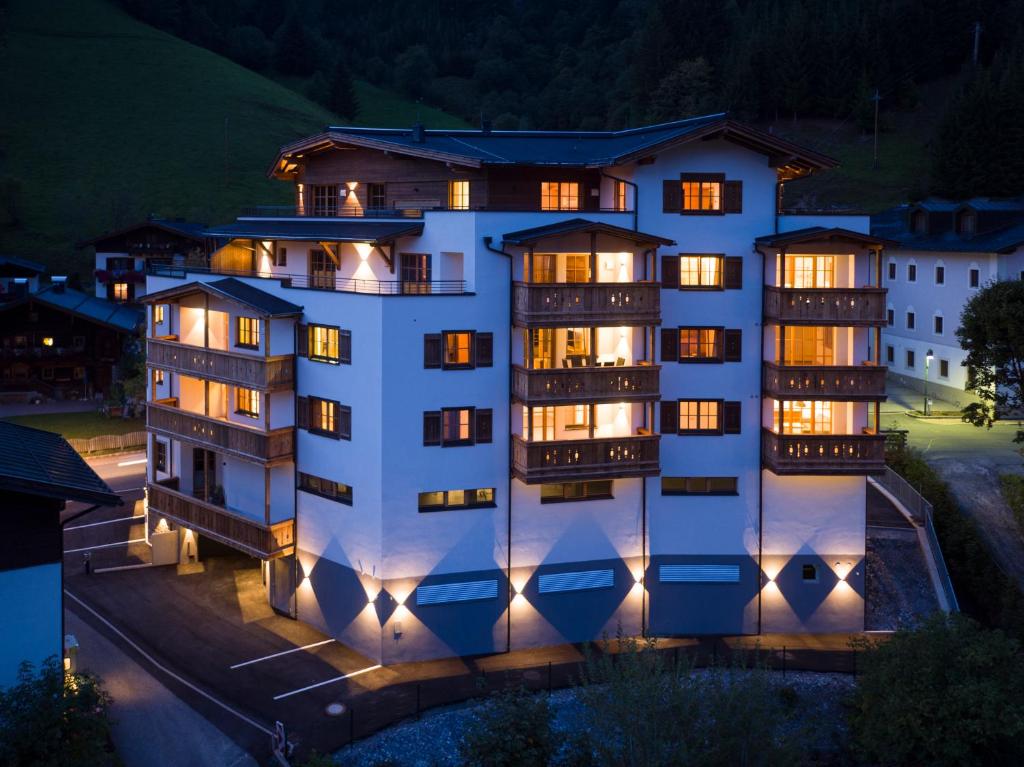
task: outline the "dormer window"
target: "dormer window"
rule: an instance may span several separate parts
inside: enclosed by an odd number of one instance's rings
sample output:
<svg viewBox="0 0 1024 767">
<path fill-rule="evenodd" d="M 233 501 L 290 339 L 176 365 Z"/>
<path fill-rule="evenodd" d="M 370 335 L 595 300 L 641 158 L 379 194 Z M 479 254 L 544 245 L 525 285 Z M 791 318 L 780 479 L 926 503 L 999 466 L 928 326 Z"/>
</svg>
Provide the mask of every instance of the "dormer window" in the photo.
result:
<svg viewBox="0 0 1024 767">
<path fill-rule="evenodd" d="M 916 234 L 924 234 L 927 230 L 927 213 L 922 210 L 916 210 L 911 213 L 910 225 L 911 231 Z"/>
<path fill-rule="evenodd" d="M 964 236 L 970 236 L 975 234 L 977 226 L 977 218 L 975 211 L 966 210 L 960 212 L 957 217 L 956 224 L 956 229 L 958 234 Z"/>
</svg>

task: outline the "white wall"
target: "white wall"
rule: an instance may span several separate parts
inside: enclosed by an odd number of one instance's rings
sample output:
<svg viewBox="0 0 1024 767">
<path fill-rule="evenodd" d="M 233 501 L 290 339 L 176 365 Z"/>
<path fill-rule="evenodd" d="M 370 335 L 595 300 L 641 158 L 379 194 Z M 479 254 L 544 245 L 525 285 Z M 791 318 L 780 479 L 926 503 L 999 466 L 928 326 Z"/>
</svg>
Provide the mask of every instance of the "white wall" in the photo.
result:
<svg viewBox="0 0 1024 767">
<path fill-rule="evenodd" d="M 5 604 L 3 629 L 0 633 L 0 688 L 13 685 L 17 678 L 18 667 L 22 661 L 31 661 L 36 667 L 49 656 L 55 656 L 60 663 L 62 658 L 62 587 L 60 562 L 24 568 L 0 571 L 0 603 Z"/>
</svg>

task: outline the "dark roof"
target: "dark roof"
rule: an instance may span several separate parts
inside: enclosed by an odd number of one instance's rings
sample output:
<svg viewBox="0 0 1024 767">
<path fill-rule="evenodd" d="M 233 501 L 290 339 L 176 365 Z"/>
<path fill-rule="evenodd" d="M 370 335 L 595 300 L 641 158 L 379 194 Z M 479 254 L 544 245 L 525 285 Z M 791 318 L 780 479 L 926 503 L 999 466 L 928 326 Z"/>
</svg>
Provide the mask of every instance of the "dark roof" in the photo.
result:
<svg viewBox="0 0 1024 767">
<path fill-rule="evenodd" d="M 644 233 L 605 223 L 575 218 L 560 222 L 504 234 L 503 239 L 505 244 L 521 245 L 570 234 L 595 232 L 637 243 L 656 243 L 662 245 L 674 245 L 675 241 L 658 236 Z"/>
<path fill-rule="evenodd" d="M 291 303 L 235 278 L 231 277 L 211 282 L 192 282 L 145 295 L 139 300 L 144 303 L 158 303 L 179 296 L 202 292 L 232 300 L 250 307 L 266 317 L 284 317 L 302 314 L 303 307 Z"/>
<path fill-rule="evenodd" d="M 871 230 L 873 234 L 895 240 L 901 248 L 931 252 L 992 253 L 1009 252 L 1024 244 L 1024 205 L 1017 208 L 988 208 L 992 201 L 986 200 L 970 200 L 963 204 L 951 203 L 949 211 L 968 207 L 983 211 L 1011 212 L 1010 220 L 1002 219 L 997 227 L 979 231 L 973 235 L 960 235 L 953 229 L 952 218 L 948 218 L 948 227 L 941 231 L 913 232 L 910 228 L 910 211 L 923 206 L 919 203 L 915 205 L 901 205 L 871 216 Z M 1020 211 L 1020 216 L 1011 216 L 1014 210 Z"/>
<path fill-rule="evenodd" d="M 281 148 L 270 173 L 282 172 L 288 160 L 307 152 L 335 145 L 354 145 L 474 167 L 485 165 L 532 165 L 586 167 L 606 167 L 638 159 L 677 144 L 714 136 L 719 136 L 772 156 L 779 166 L 792 167 L 798 174 L 837 164 L 831 158 L 730 119 L 723 112 L 660 124 L 618 131 L 530 131 L 402 129 L 331 126 L 320 133 Z"/>
<path fill-rule="evenodd" d="M 890 246 L 898 243 L 876 236 L 838 227 L 826 227 L 816 226 L 785 232 L 766 235 L 756 238 L 755 243 L 771 247 L 780 247 L 794 244 L 832 240 L 839 240 L 858 243 L 869 246 Z"/>
<path fill-rule="evenodd" d="M 45 267 L 43 264 L 23 258 L 11 256 L 4 256 L 0 255 L 0 267 L 9 266 L 38 274 L 45 272 Z"/>
<path fill-rule="evenodd" d="M 150 218 L 144 221 L 112 231 L 107 232 L 93 238 L 78 242 L 75 247 L 82 248 L 112 238 L 122 236 L 131 232 L 152 227 L 174 234 L 201 242 L 204 236 L 203 232 L 208 225 L 202 223 L 188 222 L 181 219 L 172 219 Z"/>
<path fill-rule="evenodd" d="M 389 243 L 400 237 L 421 235 L 424 223 L 417 221 L 398 221 L 390 222 L 284 219 L 286 220 L 255 218 L 251 219 L 238 219 L 235 223 L 212 227 L 205 232 L 212 237 L 257 239 L 262 240 L 278 240 L 342 242 L 365 242 L 373 244 Z"/>
<path fill-rule="evenodd" d="M 86 463 L 61 435 L 0 420 L 0 490 L 60 499 L 110 505 L 122 505 L 121 500 Z"/>
<path fill-rule="evenodd" d="M 0 304 L 0 311 L 10 309 L 31 301 L 107 326 L 122 332 L 134 332 L 145 323 L 145 314 L 141 307 L 117 303 L 64 286 L 51 285 L 41 290 L 27 295 L 18 300 Z"/>
</svg>

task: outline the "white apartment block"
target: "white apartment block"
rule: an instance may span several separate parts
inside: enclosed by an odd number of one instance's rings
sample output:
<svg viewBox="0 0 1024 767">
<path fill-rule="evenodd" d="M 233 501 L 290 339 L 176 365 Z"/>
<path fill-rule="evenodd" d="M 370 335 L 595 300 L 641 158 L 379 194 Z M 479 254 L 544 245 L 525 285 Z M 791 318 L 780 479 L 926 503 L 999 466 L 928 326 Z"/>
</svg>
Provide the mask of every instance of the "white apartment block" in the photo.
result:
<svg viewBox="0 0 1024 767">
<path fill-rule="evenodd" d="M 588 133 L 333 128 L 282 148 L 269 173 L 295 188 L 295 209 L 263 211 L 204 233 L 226 243 L 209 257 L 209 266 L 153 267 L 147 280 L 150 456 L 149 529 L 177 531 L 183 557 L 192 554 L 195 537 L 217 540 L 263 559 L 270 603 L 382 663 L 501 651 L 628 633 L 671 635 L 855 631 L 864 628 L 865 476 L 884 466 L 884 439 L 877 431 L 886 371 L 877 358 L 886 302 L 880 282 L 881 246 L 864 217 L 782 216 L 779 185 L 833 164 L 831 159 L 714 114 L 642 129 Z"/>
<path fill-rule="evenodd" d="M 883 330 L 883 359 L 894 379 L 924 393 L 926 378 L 929 397 L 939 397 L 962 407 L 976 398 L 965 391 L 968 371 L 963 363 L 966 355 L 955 337 L 963 308 L 973 295 L 991 281 L 1024 278 L 1024 199 L 1004 200 L 977 198 L 960 203 L 934 198 L 888 210 L 872 218 L 872 234 L 891 241 L 886 249 L 883 283 L 887 288 L 887 323 Z"/>
</svg>

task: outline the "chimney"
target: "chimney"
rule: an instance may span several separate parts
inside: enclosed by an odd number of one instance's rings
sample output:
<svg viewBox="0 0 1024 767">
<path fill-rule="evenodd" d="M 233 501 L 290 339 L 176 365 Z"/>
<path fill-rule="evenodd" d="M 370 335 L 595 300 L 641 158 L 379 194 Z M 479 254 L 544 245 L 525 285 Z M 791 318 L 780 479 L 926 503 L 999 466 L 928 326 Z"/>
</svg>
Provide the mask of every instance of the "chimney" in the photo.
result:
<svg viewBox="0 0 1024 767">
<path fill-rule="evenodd" d="M 52 275 L 51 280 L 54 293 L 64 293 L 67 280 L 67 275 Z"/>
<path fill-rule="evenodd" d="M 413 125 L 412 132 L 412 140 L 417 143 L 424 143 L 425 139 L 425 133 L 423 123 L 418 122 Z"/>
</svg>

